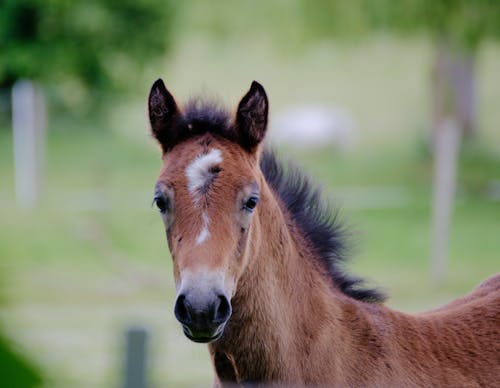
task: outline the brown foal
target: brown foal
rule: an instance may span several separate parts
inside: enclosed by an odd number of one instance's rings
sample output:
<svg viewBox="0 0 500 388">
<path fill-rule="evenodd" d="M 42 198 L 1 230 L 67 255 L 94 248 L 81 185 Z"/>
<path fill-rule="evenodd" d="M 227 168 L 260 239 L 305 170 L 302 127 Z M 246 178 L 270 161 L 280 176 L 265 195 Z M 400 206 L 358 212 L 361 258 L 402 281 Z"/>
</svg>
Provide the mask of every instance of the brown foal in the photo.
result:
<svg viewBox="0 0 500 388">
<path fill-rule="evenodd" d="M 158 79 L 152 87 L 149 98 L 149 115 L 153 133 L 163 150 L 163 166 L 156 185 L 155 200 L 165 225 L 168 243 L 172 256 L 177 295 L 174 312 L 186 336 L 193 341 L 208 344 L 216 375 L 215 385 L 236 384 L 358 387 L 363 386 L 386 387 L 476 386 L 491 387 L 500 385 L 500 275 L 493 276 L 469 294 L 441 308 L 420 315 L 410 315 L 392 310 L 383 304 L 383 296 L 375 290 L 365 288 L 362 281 L 343 272 L 343 228 L 321 203 L 318 192 L 298 170 L 279 164 L 273 153 L 263 149 L 262 142 L 267 128 L 268 102 L 264 88 L 255 81 L 240 102 L 234 115 L 230 115 L 216 104 L 195 100 L 180 109 L 162 81 Z"/>
</svg>

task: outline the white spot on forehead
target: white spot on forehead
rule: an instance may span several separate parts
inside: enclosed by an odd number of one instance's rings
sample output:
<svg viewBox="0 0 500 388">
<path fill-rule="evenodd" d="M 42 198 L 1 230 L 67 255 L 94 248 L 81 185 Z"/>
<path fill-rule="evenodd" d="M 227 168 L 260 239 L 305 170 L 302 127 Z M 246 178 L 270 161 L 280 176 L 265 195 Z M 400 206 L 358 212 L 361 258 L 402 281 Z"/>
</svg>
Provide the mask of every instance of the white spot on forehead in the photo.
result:
<svg viewBox="0 0 500 388">
<path fill-rule="evenodd" d="M 213 148 L 209 153 L 205 154 L 200 154 L 186 167 L 185 174 L 188 180 L 188 188 L 190 193 L 193 194 L 198 190 L 203 187 L 212 176 L 210 172 L 210 168 L 217 164 L 221 163 L 223 159 L 222 158 L 220 150 Z"/>
<path fill-rule="evenodd" d="M 198 235 L 196 239 L 196 243 L 197 245 L 201 245 L 209 236 L 210 238 L 210 233 L 208 229 L 208 224 L 209 226 L 210 221 L 206 213 L 203 213 L 202 218 L 203 220 L 203 224 L 202 229 Z"/>
</svg>

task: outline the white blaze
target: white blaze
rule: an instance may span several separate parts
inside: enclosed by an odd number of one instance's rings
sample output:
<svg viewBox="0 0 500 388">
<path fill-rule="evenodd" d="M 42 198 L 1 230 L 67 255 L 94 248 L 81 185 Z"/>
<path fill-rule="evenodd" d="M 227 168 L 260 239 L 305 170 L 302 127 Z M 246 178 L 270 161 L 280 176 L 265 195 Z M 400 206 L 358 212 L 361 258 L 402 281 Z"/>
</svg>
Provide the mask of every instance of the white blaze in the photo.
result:
<svg viewBox="0 0 500 388">
<path fill-rule="evenodd" d="M 197 204 L 199 199 L 197 191 L 206 185 L 209 180 L 212 179 L 213 174 L 209 171 L 213 166 L 221 163 L 222 161 L 221 150 L 213 148 L 207 153 L 198 155 L 186 168 L 185 172 L 188 182 L 188 189 L 193 197 L 195 204 Z M 210 237 L 210 233 L 208 228 L 210 221 L 206 212 L 204 212 L 202 216 L 202 228 L 196 239 L 196 244 L 200 245 Z"/>
<path fill-rule="evenodd" d="M 210 235 L 210 233 L 208 229 L 208 226 L 210 221 L 206 213 L 203 213 L 203 224 L 202 229 L 198 235 L 196 239 L 196 244 L 199 245 L 203 243 Z"/>
<path fill-rule="evenodd" d="M 212 176 L 210 168 L 222 162 L 221 150 L 217 149 L 211 149 L 210 153 L 204 154 L 200 154 L 186 167 L 185 174 L 187 178 L 188 182 L 188 188 L 191 194 L 195 194 L 197 190 L 203 187 Z"/>
</svg>

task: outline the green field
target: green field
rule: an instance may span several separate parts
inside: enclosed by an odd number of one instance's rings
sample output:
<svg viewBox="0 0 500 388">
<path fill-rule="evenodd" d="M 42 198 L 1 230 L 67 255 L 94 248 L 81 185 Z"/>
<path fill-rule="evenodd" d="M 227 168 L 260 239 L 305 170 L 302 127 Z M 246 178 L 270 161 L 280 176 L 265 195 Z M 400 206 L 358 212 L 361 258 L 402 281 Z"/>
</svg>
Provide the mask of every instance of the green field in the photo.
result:
<svg viewBox="0 0 500 388">
<path fill-rule="evenodd" d="M 1 328 L 45 372 L 48 387 L 98 387 L 117 386 L 121 373 L 123 332 L 129 325 L 140 324 L 151 329 L 152 380 L 159 386 L 209 386 L 212 374 L 204 346 L 192 344 L 184 337 L 172 314 L 174 293 L 170 260 L 160 219 L 151 204 L 152 190 L 160 165 L 159 150 L 149 136 L 143 108 L 148 85 L 141 92 L 110 107 L 107 125 L 92 126 L 53 117 L 48 138 L 45 195 L 36 210 L 20 211 L 14 202 L 11 134 L 0 127 L 0 282 L 2 294 L 0 317 Z M 490 190 L 500 179 L 500 137 L 499 124 L 500 78 L 498 74 L 500 51 L 497 46 L 487 46 L 478 64 L 481 133 L 476 142 L 464 148 L 460 162 L 459 187 L 450 239 L 450 251 L 446 281 L 436 286 L 430 277 L 430 238 L 432 163 L 425 148 L 429 47 L 420 41 L 395 41 L 382 37 L 354 47 L 318 47 L 293 58 L 278 55 L 266 47 L 212 49 L 195 41 L 182 46 L 166 64 L 165 80 L 182 100 L 191 93 L 205 90 L 218 92 L 227 104 L 234 104 L 254 79 L 260 79 L 270 94 L 272 113 L 288 105 L 322 102 L 347 106 L 356 119 L 360 141 L 352 151 L 325 149 L 313 151 L 281 150 L 282 154 L 297 161 L 323 186 L 328 197 L 341 207 L 343 217 L 355 232 L 351 271 L 367 277 L 390 294 L 389 306 L 412 312 L 434 307 L 466 292 L 489 275 L 500 270 L 500 197 Z"/>
</svg>

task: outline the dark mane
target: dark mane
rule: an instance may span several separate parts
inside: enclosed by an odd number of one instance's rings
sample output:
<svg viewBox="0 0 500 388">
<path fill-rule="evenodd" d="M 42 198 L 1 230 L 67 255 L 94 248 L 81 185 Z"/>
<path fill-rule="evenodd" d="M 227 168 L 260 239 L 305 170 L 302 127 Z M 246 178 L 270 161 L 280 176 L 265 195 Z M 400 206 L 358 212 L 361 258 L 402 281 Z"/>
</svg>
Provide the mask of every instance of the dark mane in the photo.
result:
<svg viewBox="0 0 500 388">
<path fill-rule="evenodd" d="M 266 180 L 287 208 L 293 220 L 304 236 L 311 244 L 317 255 L 334 282 L 343 293 L 355 299 L 367 302 L 381 302 L 385 300 L 385 296 L 378 290 L 366 287 L 364 280 L 353 276 L 347 273 L 344 268 L 347 256 L 346 248 L 346 229 L 339 221 L 338 212 L 332 212 L 322 199 L 320 189 L 311 185 L 309 179 L 296 167 L 290 164 L 286 168 L 278 161 L 274 152 L 266 149 L 261 158 L 260 166 Z"/>
<path fill-rule="evenodd" d="M 279 197 L 288 210 L 293 220 L 303 235 L 311 244 L 325 269 L 330 275 L 335 285 L 345 294 L 355 299 L 367 302 L 381 302 L 386 298 L 379 290 L 365 287 L 365 281 L 347 273 L 344 268 L 348 256 L 346 250 L 346 231 L 344 226 L 340 224 L 337 214 L 324 204 L 319 189 L 311 184 L 308 178 L 297 168 L 291 165 L 286 168 L 277 160 L 274 152 L 267 150 L 262 155 L 260 166 L 267 182 Z M 186 134 L 176 139 L 178 143 L 190 137 L 207 133 L 239 143 L 229 113 L 216 102 L 197 99 L 192 99 L 184 108 L 182 117 L 177 123 L 179 129 L 188 127 L 189 131 L 181 130 L 174 132 Z"/>
</svg>

